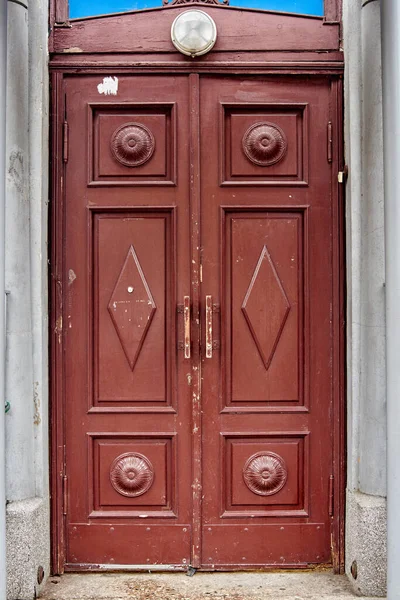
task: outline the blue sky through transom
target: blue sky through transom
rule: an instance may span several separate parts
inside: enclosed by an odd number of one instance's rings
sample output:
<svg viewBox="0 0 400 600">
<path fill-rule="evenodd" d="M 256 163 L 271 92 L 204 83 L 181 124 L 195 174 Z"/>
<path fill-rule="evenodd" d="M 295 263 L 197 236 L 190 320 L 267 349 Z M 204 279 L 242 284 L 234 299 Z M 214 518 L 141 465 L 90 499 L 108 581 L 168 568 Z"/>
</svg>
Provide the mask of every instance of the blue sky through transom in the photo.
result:
<svg viewBox="0 0 400 600">
<path fill-rule="evenodd" d="M 89 16 L 122 12 L 140 9 L 158 7 L 162 5 L 162 0 L 70 0 L 70 18 L 79 18 Z M 313 15 L 319 16 L 323 16 L 323 0 L 230 0 L 230 5 L 233 6 L 262 9 Z"/>
</svg>

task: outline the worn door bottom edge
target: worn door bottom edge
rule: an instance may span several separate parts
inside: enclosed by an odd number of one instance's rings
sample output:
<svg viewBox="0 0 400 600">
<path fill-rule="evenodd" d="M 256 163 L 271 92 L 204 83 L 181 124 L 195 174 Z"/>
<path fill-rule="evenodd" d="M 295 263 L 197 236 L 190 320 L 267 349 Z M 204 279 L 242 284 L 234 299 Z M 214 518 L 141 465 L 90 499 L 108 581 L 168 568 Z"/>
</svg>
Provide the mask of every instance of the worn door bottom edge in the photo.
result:
<svg viewBox="0 0 400 600">
<path fill-rule="evenodd" d="M 65 566 L 65 572 L 121 572 L 184 572 L 190 569 L 191 565 L 146 564 L 140 565 L 90 564 L 83 563 L 77 564 L 66 563 Z M 310 570 L 329 571 L 333 569 L 333 564 L 325 564 L 293 563 L 284 565 L 270 564 L 265 564 L 243 565 L 238 564 L 218 565 L 205 565 L 195 570 L 202 572 L 214 572 L 218 571 L 229 572 L 262 571 L 276 571 L 283 572 L 289 570 Z"/>
</svg>

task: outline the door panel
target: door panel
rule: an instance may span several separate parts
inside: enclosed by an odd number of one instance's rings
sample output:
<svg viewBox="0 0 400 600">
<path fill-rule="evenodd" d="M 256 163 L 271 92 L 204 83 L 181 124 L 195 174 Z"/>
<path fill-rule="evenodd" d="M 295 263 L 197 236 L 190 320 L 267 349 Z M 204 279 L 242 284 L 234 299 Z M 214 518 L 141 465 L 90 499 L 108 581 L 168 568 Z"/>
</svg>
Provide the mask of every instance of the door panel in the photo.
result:
<svg viewBox="0 0 400 600">
<path fill-rule="evenodd" d="M 186 375 L 191 364 L 177 348 L 181 316 L 176 313 L 177 300 L 190 293 L 189 227 L 188 102 L 187 77 L 120 77 L 118 97 L 99 104 L 98 77 L 71 78 L 66 81 L 66 99 L 69 133 L 69 158 L 66 166 L 65 293 L 64 307 L 66 454 L 66 496 L 67 562 L 71 569 L 80 564 L 189 564 L 191 527 L 190 398 Z M 178 118 L 181 138 L 177 148 L 175 123 Z"/>
<path fill-rule="evenodd" d="M 94 217 L 93 263 L 95 280 L 93 315 L 98 328 L 95 332 L 94 347 L 99 349 L 95 356 L 95 406 L 123 407 L 127 402 L 132 406 L 157 406 L 166 408 L 171 405 L 174 365 L 167 362 L 167 358 L 175 363 L 175 353 L 165 352 L 166 348 L 174 349 L 174 294 L 170 284 L 175 274 L 170 272 L 174 265 L 172 254 L 173 218 L 173 208 L 164 214 L 147 211 L 133 213 L 125 212 L 121 215 L 98 213 Z"/>
<path fill-rule="evenodd" d="M 202 185 L 202 299 L 211 295 L 213 304 L 214 346 L 211 359 L 203 351 L 203 564 L 205 568 L 239 568 L 243 566 L 292 565 L 331 562 L 329 492 L 332 463 L 331 411 L 332 401 L 332 334 L 331 315 L 333 258 L 332 254 L 331 169 L 326 152 L 326 132 L 329 119 L 330 83 L 326 80 L 309 82 L 282 78 L 203 78 L 200 91 L 202 133 L 208 138 L 201 151 Z"/>
<path fill-rule="evenodd" d="M 226 305 L 224 319 L 223 335 L 227 340 L 229 370 L 227 376 L 226 407 L 265 406 L 301 406 L 303 399 L 303 378 L 298 376 L 303 368 L 303 309 L 303 222 L 304 212 L 240 212 L 240 208 L 236 213 L 224 209 L 226 270 L 225 277 Z"/>
</svg>

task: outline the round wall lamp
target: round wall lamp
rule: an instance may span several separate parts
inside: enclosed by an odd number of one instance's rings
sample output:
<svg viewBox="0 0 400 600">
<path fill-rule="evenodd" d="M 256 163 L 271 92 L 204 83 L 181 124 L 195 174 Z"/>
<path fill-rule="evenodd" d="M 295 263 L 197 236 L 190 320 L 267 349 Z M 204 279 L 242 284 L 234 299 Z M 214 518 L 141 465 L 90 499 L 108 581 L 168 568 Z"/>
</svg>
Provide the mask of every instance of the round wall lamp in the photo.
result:
<svg viewBox="0 0 400 600">
<path fill-rule="evenodd" d="M 193 57 L 204 55 L 212 49 L 216 41 L 217 35 L 217 29 L 214 21 L 206 12 L 199 10 L 187 10 L 176 17 L 171 28 L 171 38 L 174 45 L 181 53 Z"/>
</svg>

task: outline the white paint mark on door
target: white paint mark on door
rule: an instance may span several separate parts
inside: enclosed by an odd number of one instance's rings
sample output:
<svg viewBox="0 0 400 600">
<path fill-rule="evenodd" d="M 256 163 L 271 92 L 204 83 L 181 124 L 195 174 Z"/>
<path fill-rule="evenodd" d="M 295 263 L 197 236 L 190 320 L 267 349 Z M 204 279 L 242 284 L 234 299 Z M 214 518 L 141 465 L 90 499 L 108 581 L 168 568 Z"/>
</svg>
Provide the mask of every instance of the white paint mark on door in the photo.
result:
<svg viewBox="0 0 400 600">
<path fill-rule="evenodd" d="M 118 77 L 114 77 L 110 76 L 112 77 L 106 77 L 104 78 L 102 83 L 98 84 L 97 88 L 99 93 L 99 94 L 110 95 L 117 95 L 118 91 Z"/>
</svg>

